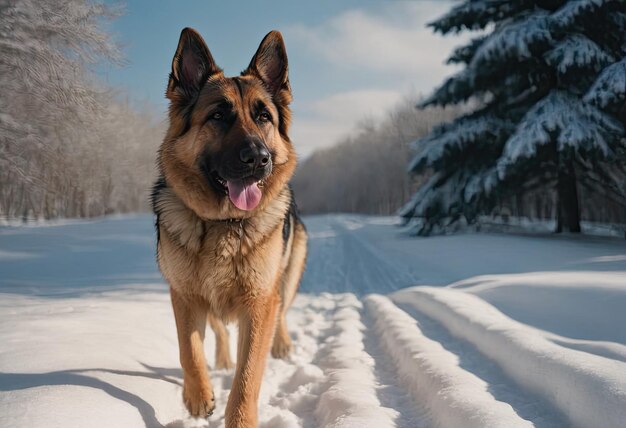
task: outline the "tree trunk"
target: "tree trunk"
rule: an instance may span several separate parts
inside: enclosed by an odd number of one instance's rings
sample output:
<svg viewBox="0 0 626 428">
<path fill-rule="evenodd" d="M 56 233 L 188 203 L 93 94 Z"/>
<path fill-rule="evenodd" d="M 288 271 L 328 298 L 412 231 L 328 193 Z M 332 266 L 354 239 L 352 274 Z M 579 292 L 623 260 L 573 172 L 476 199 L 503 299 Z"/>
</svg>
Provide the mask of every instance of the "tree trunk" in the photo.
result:
<svg viewBox="0 0 626 428">
<path fill-rule="evenodd" d="M 576 178 L 573 160 L 564 160 L 560 165 L 558 173 L 557 188 L 557 224 L 556 233 L 561 233 L 565 229 L 572 233 L 581 233 L 580 218 L 580 210 Z"/>
</svg>

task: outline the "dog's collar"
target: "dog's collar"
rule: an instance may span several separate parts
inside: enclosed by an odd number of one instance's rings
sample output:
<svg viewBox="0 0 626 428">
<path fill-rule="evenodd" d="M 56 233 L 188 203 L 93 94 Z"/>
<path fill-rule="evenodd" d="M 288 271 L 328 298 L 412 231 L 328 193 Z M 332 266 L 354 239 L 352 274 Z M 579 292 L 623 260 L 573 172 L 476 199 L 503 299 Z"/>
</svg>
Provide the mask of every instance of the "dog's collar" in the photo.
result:
<svg viewBox="0 0 626 428">
<path fill-rule="evenodd" d="M 243 224 L 243 222 L 247 219 L 243 218 L 229 218 L 227 219 L 203 219 L 203 221 L 211 223 L 236 223 Z"/>
<path fill-rule="evenodd" d="M 227 219 L 209 220 L 205 220 L 205 221 L 210 223 L 211 222 L 219 224 L 226 224 L 231 225 L 237 227 L 236 232 L 238 235 L 240 239 L 243 235 L 244 225 L 245 218 L 231 218 Z"/>
<path fill-rule="evenodd" d="M 225 225 L 224 224 L 233 226 L 237 227 L 238 225 L 239 234 L 241 235 L 244 226 L 244 222 L 247 218 L 229 218 L 227 219 L 215 219 L 203 220 L 208 223 L 219 224 Z"/>
</svg>

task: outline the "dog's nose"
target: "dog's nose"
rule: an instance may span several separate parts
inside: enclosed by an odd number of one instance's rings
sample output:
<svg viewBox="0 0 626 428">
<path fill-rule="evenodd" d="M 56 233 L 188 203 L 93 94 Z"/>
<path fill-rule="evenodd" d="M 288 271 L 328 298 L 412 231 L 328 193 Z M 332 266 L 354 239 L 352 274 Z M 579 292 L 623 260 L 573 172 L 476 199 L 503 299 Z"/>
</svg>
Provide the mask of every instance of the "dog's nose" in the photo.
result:
<svg viewBox="0 0 626 428">
<path fill-rule="evenodd" d="M 250 145 L 245 147 L 240 151 L 239 156 L 241 161 L 249 166 L 254 169 L 261 167 L 265 167 L 270 161 L 270 154 L 265 146 Z"/>
</svg>

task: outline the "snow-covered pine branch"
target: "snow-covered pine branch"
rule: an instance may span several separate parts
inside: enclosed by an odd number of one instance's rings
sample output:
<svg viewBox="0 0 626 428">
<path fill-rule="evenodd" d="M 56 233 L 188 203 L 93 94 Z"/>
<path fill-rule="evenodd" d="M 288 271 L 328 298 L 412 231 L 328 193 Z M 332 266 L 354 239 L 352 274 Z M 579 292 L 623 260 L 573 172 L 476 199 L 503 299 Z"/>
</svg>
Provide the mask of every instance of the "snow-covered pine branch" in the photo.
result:
<svg viewBox="0 0 626 428">
<path fill-rule="evenodd" d="M 619 186 L 606 174 L 594 174 L 595 169 L 611 172 L 610 177 L 622 177 L 626 171 L 625 127 L 626 115 L 626 2 L 612 0 L 503 1 L 467 0 L 453 8 L 441 18 L 430 24 L 434 30 L 443 34 L 468 30 L 484 30 L 469 43 L 452 51 L 449 63 L 465 64 L 465 68 L 445 81 L 419 106 L 455 104 L 474 100 L 481 110 L 439 127 L 415 145 L 417 152 L 407 168 L 414 174 L 430 174 L 425 184 L 399 213 L 406 218 L 419 217 L 423 226 L 419 233 L 433 232 L 432 222 L 440 224 L 442 217 L 472 223 L 479 212 L 488 213 L 496 202 L 521 197 L 529 190 L 555 194 L 558 230 L 580 231 L 581 210 L 587 212 L 578 193 L 586 191 L 576 183 L 603 182 L 617 194 L 626 194 L 626 185 Z M 613 200 L 626 216 L 626 198 Z"/>
<path fill-rule="evenodd" d="M 561 74 L 565 74 L 572 68 L 578 69 L 588 67 L 594 67 L 599 70 L 606 66 L 614 61 L 613 56 L 608 53 L 587 37 L 581 34 L 572 34 L 567 36 L 556 44 L 553 48 L 545 54 L 545 59 L 548 64 L 553 67 Z"/>
<path fill-rule="evenodd" d="M 496 28 L 492 34 L 486 38 L 477 50 L 468 67 L 475 69 L 483 67 L 495 67 L 510 66 L 511 61 L 519 62 L 532 58 L 552 41 L 552 36 L 549 30 L 550 20 L 549 15 L 546 11 L 540 10 L 512 22 L 506 22 Z"/>
<path fill-rule="evenodd" d="M 425 169 L 434 167 L 438 169 L 449 168 L 455 166 L 447 162 L 453 158 L 462 163 L 467 154 L 467 150 L 474 150 L 476 145 L 489 145 L 493 147 L 501 146 L 514 129 L 513 124 L 509 121 L 499 118 L 492 114 L 484 114 L 486 115 L 461 117 L 453 122 L 436 127 L 429 136 L 413 143 L 413 147 L 418 153 L 409 164 L 408 171 L 415 173 L 422 173 Z"/>
<path fill-rule="evenodd" d="M 564 91 L 554 90 L 546 97 L 531 108 L 518 124 L 516 130 L 506 142 L 502 155 L 499 159 L 497 165 L 501 178 L 505 177 L 508 170 L 513 167 L 523 158 L 531 158 L 537 155 L 538 147 L 549 144 L 556 144 L 555 150 L 562 153 L 570 150 L 575 153 L 577 158 L 585 159 L 591 156 L 607 158 L 615 154 L 614 148 L 624 131 L 622 124 L 589 104 L 580 103 L 580 99 Z"/>
<path fill-rule="evenodd" d="M 448 59 L 446 63 L 451 64 L 463 63 L 467 64 L 471 61 L 475 54 L 477 49 L 483 44 L 485 37 L 481 36 L 472 39 L 467 45 L 461 46 L 455 49 Z"/>
<path fill-rule="evenodd" d="M 603 70 L 585 96 L 583 100 L 600 108 L 610 108 L 626 104 L 626 58 L 609 66 Z"/>
<path fill-rule="evenodd" d="M 553 13 L 552 17 L 553 25 L 561 29 L 568 29 L 589 18 L 600 12 L 603 7 L 611 3 L 621 3 L 621 0 L 570 0 L 565 2 Z"/>
<path fill-rule="evenodd" d="M 523 2 L 503 0 L 474 0 L 465 2 L 452 8 L 447 14 L 428 24 L 436 31 L 445 34 L 452 32 L 460 32 L 464 30 L 482 30 L 490 24 L 518 12 L 524 8 Z"/>
</svg>

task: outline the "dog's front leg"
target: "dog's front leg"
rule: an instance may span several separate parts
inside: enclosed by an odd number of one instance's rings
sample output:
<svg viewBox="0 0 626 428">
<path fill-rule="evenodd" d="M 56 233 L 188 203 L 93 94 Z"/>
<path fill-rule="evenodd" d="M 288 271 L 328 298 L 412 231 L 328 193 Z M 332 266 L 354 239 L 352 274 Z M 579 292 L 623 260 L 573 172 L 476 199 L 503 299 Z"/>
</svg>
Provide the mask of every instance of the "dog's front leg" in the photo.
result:
<svg viewBox="0 0 626 428">
<path fill-rule="evenodd" d="M 171 288 L 171 295 L 178 335 L 180 356 L 180 360 L 184 375 L 183 400 L 186 407 L 192 416 L 207 417 L 212 414 L 215 407 L 214 396 L 208 373 L 203 346 L 207 316 L 207 310 L 202 304 L 187 296 L 182 296 Z"/>
<path fill-rule="evenodd" d="M 215 335 L 216 348 L 215 353 L 215 369 L 229 369 L 234 367 L 230 354 L 230 350 L 229 333 L 223 321 L 214 316 L 209 315 L 208 320 Z"/>
<path fill-rule="evenodd" d="M 226 428 L 252 428 L 257 427 L 258 409 L 258 397 L 266 361 L 274 331 L 276 322 L 278 302 L 278 296 L 273 294 L 264 298 L 255 297 L 249 301 L 246 313 L 239 320 L 239 330 L 237 364 L 235 376 L 226 409 Z"/>
</svg>

